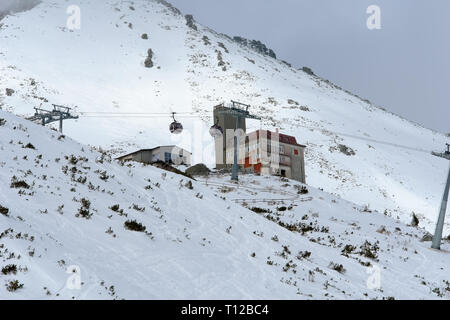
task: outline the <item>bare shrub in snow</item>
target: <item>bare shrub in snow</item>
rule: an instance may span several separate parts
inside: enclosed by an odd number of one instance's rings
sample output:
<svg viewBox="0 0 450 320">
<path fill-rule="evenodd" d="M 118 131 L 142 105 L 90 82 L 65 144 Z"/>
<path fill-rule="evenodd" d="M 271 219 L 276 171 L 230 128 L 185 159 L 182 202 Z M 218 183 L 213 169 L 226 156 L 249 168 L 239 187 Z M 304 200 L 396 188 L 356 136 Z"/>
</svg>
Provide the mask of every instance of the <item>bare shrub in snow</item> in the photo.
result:
<svg viewBox="0 0 450 320">
<path fill-rule="evenodd" d="M 6 284 L 6 288 L 9 292 L 13 292 L 18 290 L 19 289 L 23 288 L 24 285 L 18 282 L 20 281 L 16 280 L 11 280 Z"/>
<path fill-rule="evenodd" d="M 419 225 L 419 220 L 415 213 L 413 211 L 412 216 L 411 226 L 416 227 Z"/>
<path fill-rule="evenodd" d="M 91 203 L 88 199 L 83 198 L 79 201 L 81 202 L 81 206 L 78 210 L 78 214 L 75 216 L 79 217 L 80 216 L 86 219 L 89 219 L 92 215 L 92 213 L 90 213 L 90 209 Z"/>
<path fill-rule="evenodd" d="M 307 259 L 311 256 L 311 252 L 306 250 L 304 251 L 299 251 L 299 252 L 296 257 L 298 260 Z"/>
<path fill-rule="evenodd" d="M 28 143 L 22 148 L 26 148 L 35 150 L 36 149 L 33 144 L 29 143 Z"/>
<path fill-rule="evenodd" d="M 2 268 L 1 273 L 4 275 L 15 274 L 13 275 L 17 274 L 17 266 L 14 264 L 9 264 L 11 265 L 6 265 L 6 266 Z"/>
<path fill-rule="evenodd" d="M 329 267 L 334 270 L 342 274 L 345 273 L 346 269 L 344 268 L 342 264 L 338 264 L 333 262 L 330 262 Z"/>
<path fill-rule="evenodd" d="M 343 144 L 338 144 L 338 150 L 342 153 L 348 156 L 352 156 L 356 154 L 354 150 L 351 148 Z"/>
<path fill-rule="evenodd" d="M 154 54 L 152 49 L 148 49 L 147 54 L 147 56 L 144 62 L 145 67 L 148 68 L 152 68 L 154 65 L 153 60 L 152 62 L 153 56 Z"/>
<path fill-rule="evenodd" d="M 365 257 L 376 260 L 378 257 L 378 252 L 379 248 L 377 244 L 378 243 L 373 244 L 366 240 L 360 247 L 360 251 L 359 254 Z"/>
<path fill-rule="evenodd" d="M 132 204 L 134 205 L 132 206 L 134 210 L 141 212 L 144 212 L 145 211 L 145 207 L 140 207 L 136 204 Z"/>
<path fill-rule="evenodd" d="M 0 205 L 0 214 L 4 215 L 5 216 L 9 216 L 9 209 Z"/>
<path fill-rule="evenodd" d="M 250 208 L 250 210 L 256 213 L 272 213 L 272 211 L 271 210 L 257 207 L 254 207 Z"/>
<path fill-rule="evenodd" d="M 351 245 L 347 245 L 341 250 L 342 254 L 346 256 L 347 255 L 352 253 L 356 248 L 355 246 Z"/>
<path fill-rule="evenodd" d="M 28 189 L 31 187 L 23 180 L 18 180 L 16 176 L 14 176 L 11 178 L 11 182 L 10 187 L 13 188 L 17 188 L 15 189 L 21 188 Z"/>
<path fill-rule="evenodd" d="M 124 227 L 128 230 L 139 232 L 144 232 L 146 229 L 147 228 L 140 223 L 135 220 L 128 220 L 124 222 Z"/>
</svg>

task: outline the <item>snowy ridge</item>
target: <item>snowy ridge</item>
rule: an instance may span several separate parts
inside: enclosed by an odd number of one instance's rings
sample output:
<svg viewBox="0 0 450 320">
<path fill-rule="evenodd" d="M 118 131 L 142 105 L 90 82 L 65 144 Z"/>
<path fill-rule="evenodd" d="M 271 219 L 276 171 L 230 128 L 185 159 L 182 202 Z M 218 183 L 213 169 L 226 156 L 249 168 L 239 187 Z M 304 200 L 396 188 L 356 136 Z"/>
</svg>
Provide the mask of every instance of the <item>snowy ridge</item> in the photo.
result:
<svg viewBox="0 0 450 320">
<path fill-rule="evenodd" d="M 229 184 L 227 176 L 216 175 L 196 181 L 149 166 L 116 163 L 104 154 L 76 142 L 52 130 L 36 125 L 4 111 L 0 111 L 0 266 L 0 299 L 30 298 L 39 299 L 199 299 L 203 298 L 222 299 L 388 299 L 429 299 L 450 297 L 448 271 L 450 242 L 443 243 L 442 252 L 429 249 L 430 243 L 419 241 L 426 233 L 423 229 L 407 226 L 390 217 L 350 203 L 340 198 L 298 183 L 273 177 L 242 176 L 239 185 Z M 81 289 L 71 289 L 65 285 L 73 269 L 80 271 Z M 380 271 L 380 287 L 367 287 L 370 267 Z M 127 222 L 136 221 L 135 230 L 145 227 L 141 232 L 126 229 Z M 259 200 L 276 198 L 282 200 L 263 202 Z"/>
</svg>

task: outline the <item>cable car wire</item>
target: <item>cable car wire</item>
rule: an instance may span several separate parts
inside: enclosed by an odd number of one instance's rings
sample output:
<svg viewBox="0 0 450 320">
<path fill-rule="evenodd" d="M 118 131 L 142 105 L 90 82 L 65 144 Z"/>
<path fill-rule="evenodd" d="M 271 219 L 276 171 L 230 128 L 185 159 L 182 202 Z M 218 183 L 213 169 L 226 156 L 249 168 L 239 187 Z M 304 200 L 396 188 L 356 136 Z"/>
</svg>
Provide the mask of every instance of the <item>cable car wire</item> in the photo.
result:
<svg viewBox="0 0 450 320">
<path fill-rule="evenodd" d="M 193 119 L 202 117 L 195 112 L 143 112 L 79 112 L 80 117 L 87 118 L 161 118 L 178 116 L 177 118 Z M 320 131 L 323 135 L 324 132 L 354 139 L 361 140 L 373 143 L 385 145 L 410 151 L 420 152 L 429 154 L 433 151 L 421 148 L 399 144 L 392 142 L 366 137 L 319 128 L 298 124 L 294 126 L 314 131 Z M 210 128 L 210 133 L 214 131 L 214 133 L 220 136 L 219 133 L 224 130 L 216 123 Z M 171 124 L 178 123 L 182 127 L 181 123 L 176 121 L 174 117 L 175 121 Z"/>
</svg>

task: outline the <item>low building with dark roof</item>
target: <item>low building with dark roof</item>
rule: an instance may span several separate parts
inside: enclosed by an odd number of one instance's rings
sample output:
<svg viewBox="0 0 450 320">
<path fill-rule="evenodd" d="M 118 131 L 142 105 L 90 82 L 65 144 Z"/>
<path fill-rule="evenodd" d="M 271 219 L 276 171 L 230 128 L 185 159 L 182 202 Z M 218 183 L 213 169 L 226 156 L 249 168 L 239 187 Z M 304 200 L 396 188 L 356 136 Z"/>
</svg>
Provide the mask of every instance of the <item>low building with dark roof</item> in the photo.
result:
<svg viewBox="0 0 450 320">
<path fill-rule="evenodd" d="M 183 165 L 191 166 L 191 153 L 186 150 L 173 145 L 170 146 L 158 146 L 154 148 L 150 149 L 142 149 L 125 155 L 117 158 L 117 160 L 122 161 L 132 161 L 150 164 L 159 162 L 163 162 L 168 164 Z"/>
</svg>

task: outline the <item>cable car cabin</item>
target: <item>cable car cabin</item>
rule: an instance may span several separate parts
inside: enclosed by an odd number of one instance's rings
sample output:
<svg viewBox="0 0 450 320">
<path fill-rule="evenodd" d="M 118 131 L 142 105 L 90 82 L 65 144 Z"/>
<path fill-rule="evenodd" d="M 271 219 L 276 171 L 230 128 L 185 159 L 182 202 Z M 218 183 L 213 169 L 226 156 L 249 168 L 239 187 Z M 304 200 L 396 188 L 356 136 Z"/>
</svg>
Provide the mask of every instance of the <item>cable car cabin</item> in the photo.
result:
<svg viewBox="0 0 450 320">
<path fill-rule="evenodd" d="M 211 126 L 210 131 L 209 129 L 210 134 L 213 138 L 217 138 L 222 136 L 223 134 L 223 130 L 218 124 L 214 124 L 216 125 Z"/>
<path fill-rule="evenodd" d="M 169 129 L 172 134 L 181 134 L 183 130 L 183 127 L 181 123 L 176 121 L 175 121 L 170 124 Z"/>
</svg>

